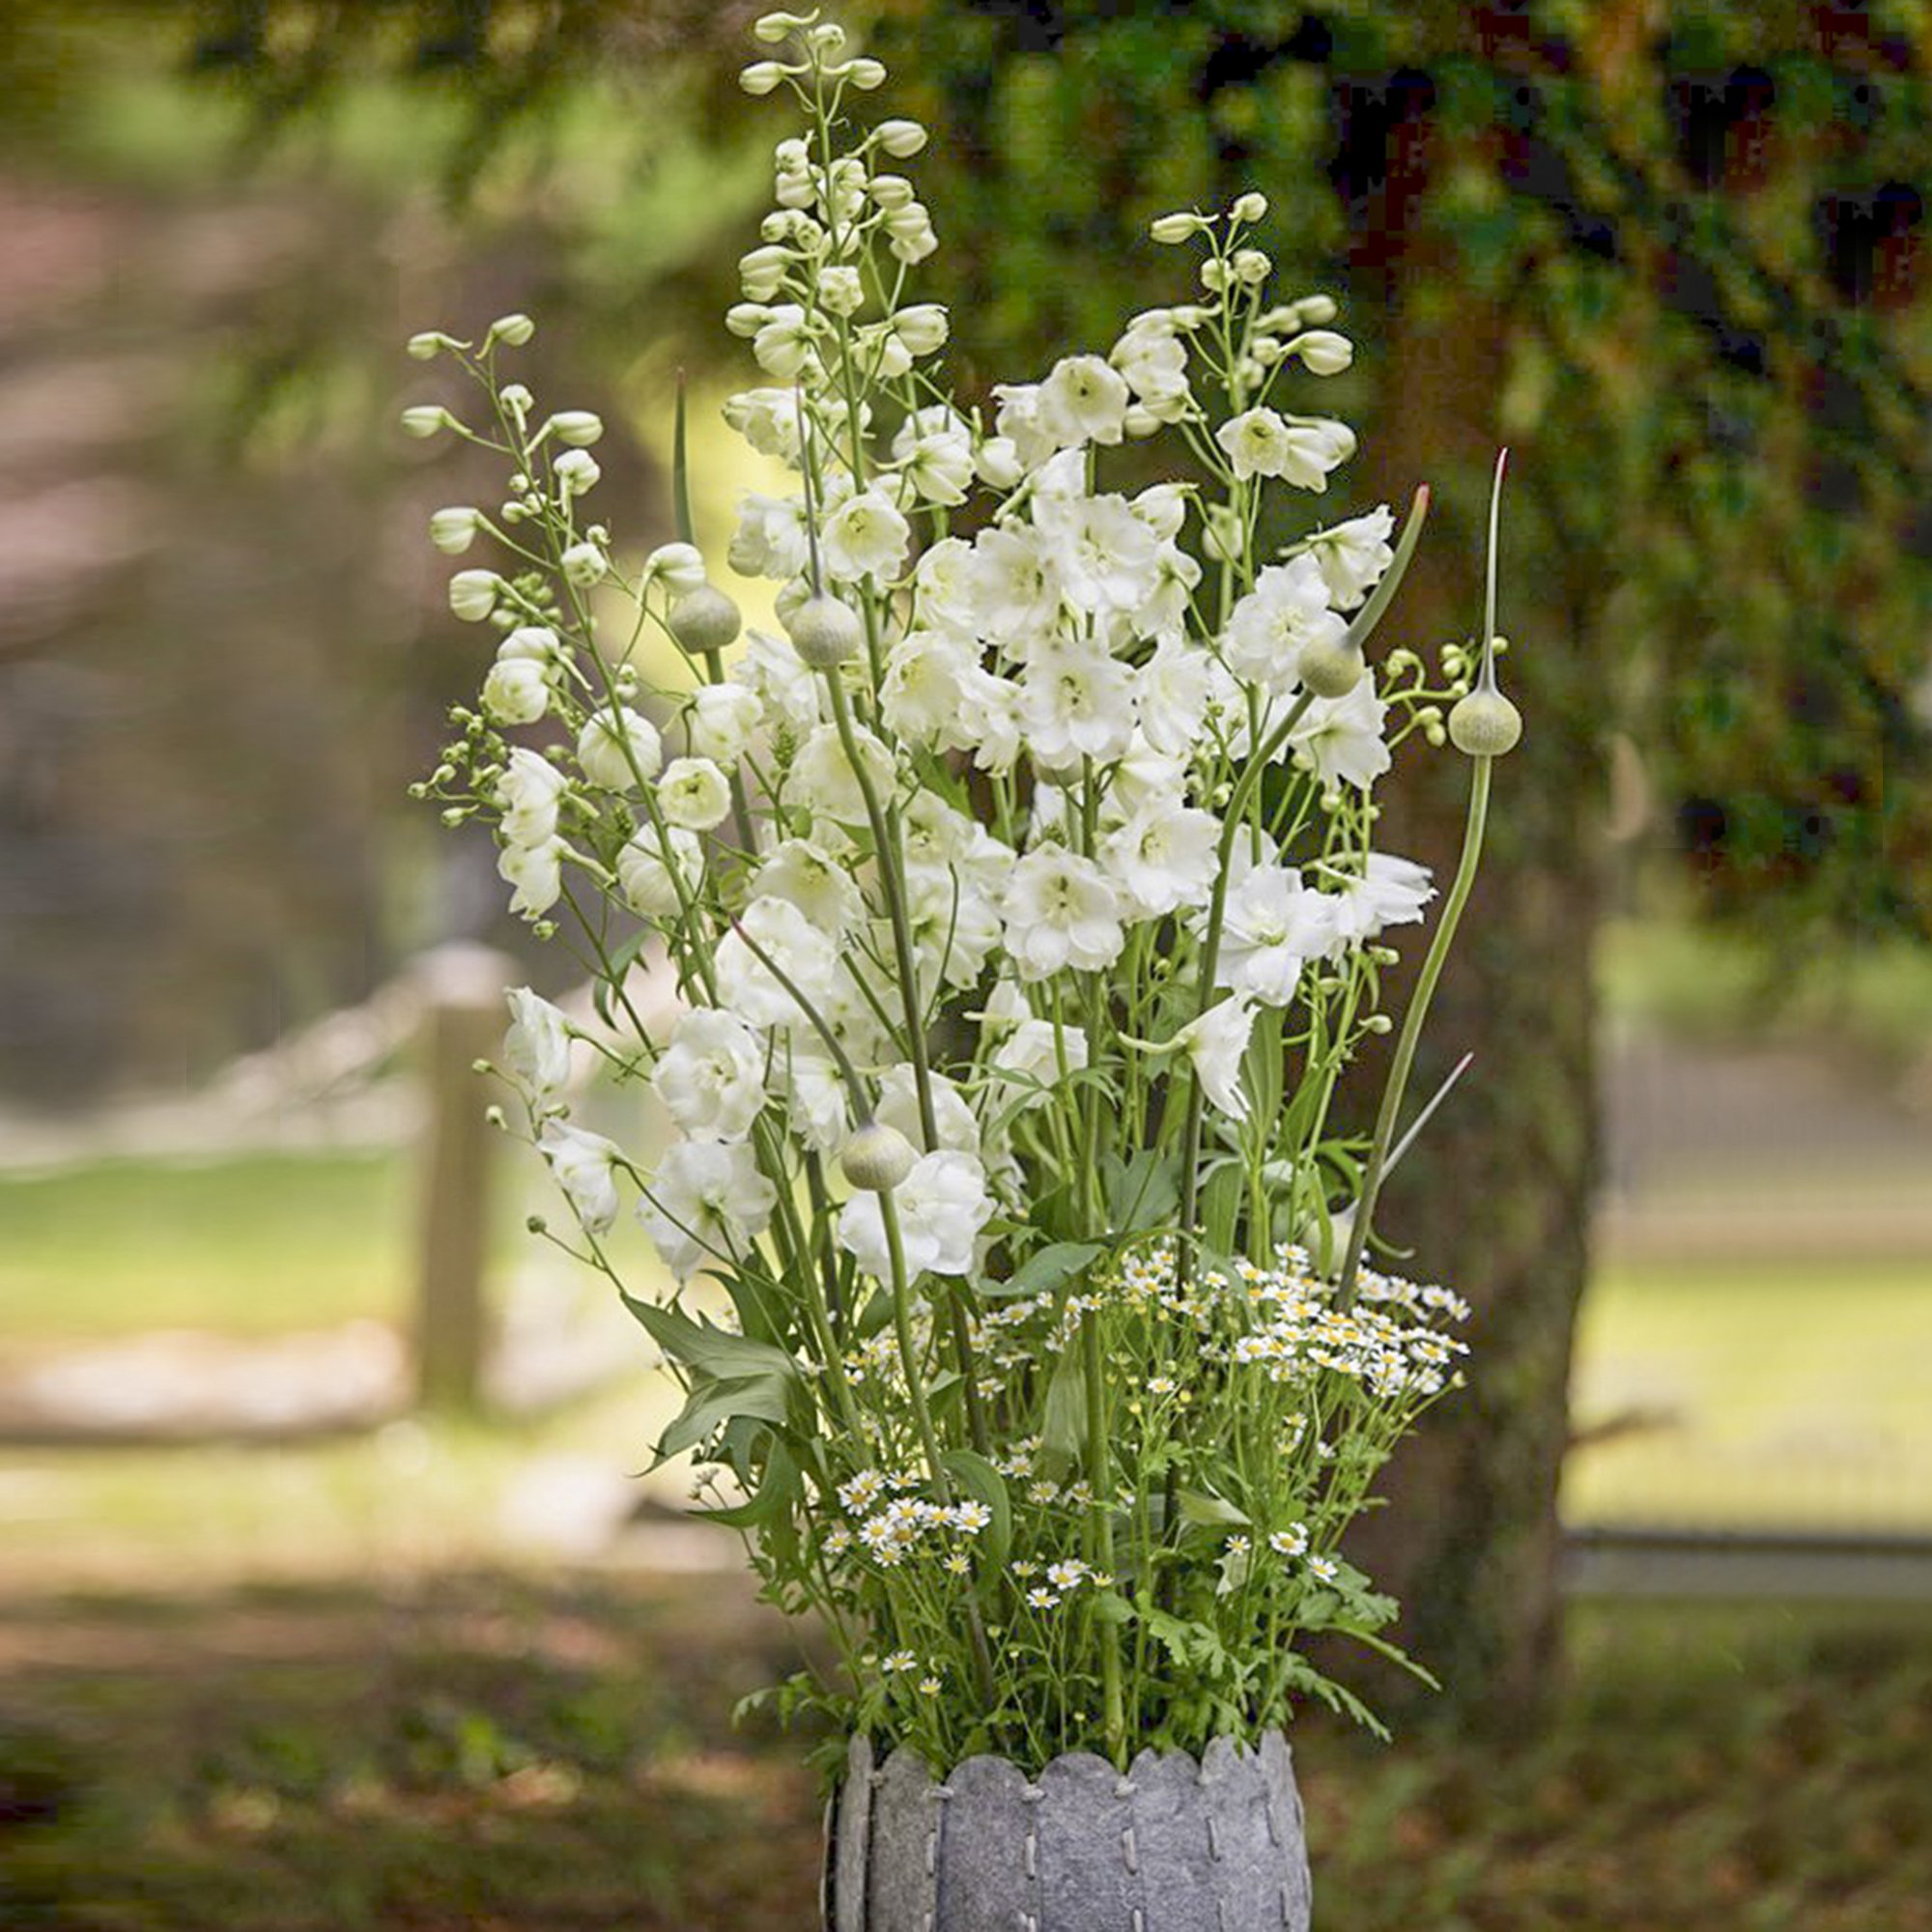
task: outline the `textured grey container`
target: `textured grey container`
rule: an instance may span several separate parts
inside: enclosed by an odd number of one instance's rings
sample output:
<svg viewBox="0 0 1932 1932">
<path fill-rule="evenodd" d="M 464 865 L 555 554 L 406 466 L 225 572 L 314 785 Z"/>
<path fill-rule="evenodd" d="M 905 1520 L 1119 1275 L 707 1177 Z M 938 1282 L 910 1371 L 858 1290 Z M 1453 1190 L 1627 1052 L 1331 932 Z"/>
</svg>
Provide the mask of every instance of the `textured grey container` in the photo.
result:
<svg viewBox="0 0 1932 1932">
<path fill-rule="evenodd" d="M 1301 1807 L 1286 1739 L 1271 1732 L 1255 1751 L 1216 1740 L 1199 1762 L 1186 1753 L 1143 1751 L 1124 1777 L 1095 1754 L 1072 1753 L 1054 1760 L 1035 1782 L 1005 1759 L 974 1756 L 937 1783 L 922 1760 L 902 1748 L 878 1767 L 867 1740 L 855 1738 L 829 1817 L 823 1914 L 826 1932 L 1308 1932 L 1311 1895 Z"/>
</svg>

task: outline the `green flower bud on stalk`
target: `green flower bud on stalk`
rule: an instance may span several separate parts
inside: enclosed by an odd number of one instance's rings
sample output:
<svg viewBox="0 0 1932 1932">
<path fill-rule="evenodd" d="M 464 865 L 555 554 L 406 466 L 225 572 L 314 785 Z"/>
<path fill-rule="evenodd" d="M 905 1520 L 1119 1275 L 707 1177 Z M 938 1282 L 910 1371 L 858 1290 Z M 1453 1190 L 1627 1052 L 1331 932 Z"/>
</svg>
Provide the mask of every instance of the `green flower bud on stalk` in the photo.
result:
<svg viewBox="0 0 1932 1932">
<path fill-rule="evenodd" d="M 668 612 L 667 626 L 682 648 L 695 655 L 707 655 L 722 651 L 737 639 L 743 622 L 736 603 L 725 593 L 707 582 L 678 598 Z"/>
<path fill-rule="evenodd" d="M 493 342 L 500 342 L 512 347 L 523 347 L 534 337 L 535 325 L 530 316 L 518 312 L 497 319 L 490 327 L 486 338 L 486 347 Z"/>
<path fill-rule="evenodd" d="M 855 1187 L 868 1192 L 889 1192 L 906 1179 L 918 1157 L 908 1138 L 894 1127 L 871 1121 L 858 1129 L 848 1141 L 840 1154 L 840 1168 L 846 1179 Z"/>
<path fill-rule="evenodd" d="M 457 573 L 450 582 L 448 596 L 451 610 L 458 619 L 467 622 L 480 622 L 487 618 L 495 608 L 503 582 L 496 572 L 487 570 L 466 570 Z"/>
<path fill-rule="evenodd" d="M 406 434 L 418 439 L 433 437 L 445 428 L 455 426 L 455 420 L 446 409 L 437 405 L 420 405 L 408 408 L 402 412 L 400 422 Z"/>
<path fill-rule="evenodd" d="M 601 439 L 605 426 L 600 416 L 588 411 L 565 411 L 550 416 L 547 427 L 557 440 L 575 447 L 587 447 Z"/>
<path fill-rule="evenodd" d="M 863 645 L 864 635 L 861 620 L 847 604 L 824 592 L 809 597 L 786 620 L 787 633 L 800 658 L 813 669 L 832 670 L 855 658 Z"/>
<path fill-rule="evenodd" d="M 1453 706 L 1448 719 L 1448 734 L 1456 749 L 1468 755 L 1494 757 L 1506 754 L 1520 742 L 1522 728 L 1520 711 L 1510 699 L 1492 685 L 1472 692 Z"/>
<path fill-rule="evenodd" d="M 764 61 L 749 65 L 740 74 L 740 85 L 744 92 L 755 98 L 769 95 L 785 79 L 789 70 L 777 62 Z"/>
<path fill-rule="evenodd" d="M 1346 637 L 1334 639 L 1319 639 L 1303 647 L 1297 666 L 1297 674 L 1302 685 L 1318 696 L 1330 699 L 1344 697 L 1356 687 L 1367 668 L 1363 649 Z"/>
<path fill-rule="evenodd" d="M 473 508 L 453 506 L 435 511 L 430 518 L 430 537 L 435 548 L 446 554 L 460 554 L 469 549 L 476 536 L 480 523 L 478 512 Z"/>
</svg>

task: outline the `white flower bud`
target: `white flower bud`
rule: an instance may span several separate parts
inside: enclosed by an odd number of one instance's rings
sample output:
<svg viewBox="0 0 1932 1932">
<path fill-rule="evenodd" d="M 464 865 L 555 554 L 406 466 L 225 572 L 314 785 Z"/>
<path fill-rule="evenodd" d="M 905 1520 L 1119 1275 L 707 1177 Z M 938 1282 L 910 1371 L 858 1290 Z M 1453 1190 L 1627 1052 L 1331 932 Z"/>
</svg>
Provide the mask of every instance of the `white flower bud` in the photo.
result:
<svg viewBox="0 0 1932 1932">
<path fill-rule="evenodd" d="M 1300 682 L 1319 697 L 1333 699 L 1346 696 L 1358 685 L 1367 666 L 1360 646 L 1350 642 L 1344 638 L 1320 637 L 1303 645 L 1295 664 Z"/>
<path fill-rule="evenodd" d="M 742 339 L 753 339 L 771 320 L 772 310 L 762 303 L 745 302 L 731 305 L 726 311 L 724 320 L 728 331 Z"/>
<path fill-rule="evenodd" d="M 485 712 L 497 723 L 513 725 L 531 724 L 547 715 L 551 694 L 542 664 L 526 658 L 499 659 L 484 680 L 480 698 Z"/>
<path fill-rule="evenodd" d="M 975 468 L 981 480 L 990 488 L 1005 491 L 1016 487 L 1025 473 L 1014 440 L 1004 437 L 991 437 L 980 442 L 975 454 Z"/>
<path fill-rule="evenodd" d="M 406 352 L 412 358 L 424 361 L 432 360 L 445 349 L 462 347 L 443 331 L 432 330 L 415 333 L 407 341 Z"/>
<path fill-rule="evenodd" d="M 945 306 L 935 303 L 911 304 L 894 316 L 894 329 L 909 353 L 916 357 L 931 355 L 944 345 L 950 335 L 950 320 Z"/>
<path fill-rule="evenodd" d="M 1265 196 L 1259 191 L 1249 190 L 1237 197 L 1231 207 L 1230 213 L 1235 220 L 1250 224 L 1258 222 L 1265 217 L 1268 206 Z"/>
<path fill-rule="evenodd" d="M 505 408 L 522 420 L 534 406 L 534 397 L 529 389 L 522 383 L 513 383 L 504 386 L 499 392 L 499 400 Z"/>
<path fill-rule="evenodd" d="M 1137 403 L 1129 406 L 1122 418 L 1122 427 L 1126 436 L 1138 440 L 1152 436 L 1162 428 L 1162 421 L 1145 407 Z"/>
<path fill-rule="evenodd" d="M 927 131 L 920 123 L 907 119 L 892 119 L 881 123 L 874 131 L 874 138 L 887 154 L 895 158 L 908 158 L 920 153 L 927 143 Z"/>
<path fill-rule="evenodd" d="M 1321 327 L 1333 322 L 1338 312 L 1337 304 L 1332 298 L 1323 293 L 1301 298 L 1293 305 L 1299 325 L 1308 327 Z"/>
<path fill-rule="evenodd" d="M 1217 294 L 1223 292 L 1229 284 L 1230 274 L 1227 263 L 1219 258 L 1211 257 L 1200 264 L 1199 279 L 1204 289 L 1210 293 Z"/>
<path fill-rule="evenodd" d="M 1232 267 L 1236 280 L 1251 286 L 1258 285 L 1266 279 L 1272 266 L 1270 259 L 1263 250 L 1243 247 L 1233 256 Z"/>
<path fill-rule="evenodd" d="M 435 548 L 446 554 L 461 554 L 470 547 L 478 531 L 481 521 L 479 513 L 473 508 L 452 506 L 432 513 L 429 524 L 430 539 Z"/>
<path fill-rule="evenodd" d="M 707 581 L 703 559 L 697 549 L 689 543 L 679 541 L 663 545 L 652 551 L 645 560 L 643 574 L 645 582 L 662 581 L 674 596 L 682 596 L 704 585 Z"/>
<path fill-rule="evenodd" d="M 751 64 L 740 74 L 740 85 L 744 92 L 755 98 L 771 94 L 786 77 L 788 70 L 778 62 L 764 61 Z"/>
<path fill-rule="evenodd" d="M 785 274 L 791 267 L 793 256 L 788 248 L 767 244 L 752 251 L 742 258 L 740 264 L 741 282 L 746 296 L 753 303 L 766 303 L 780 292 Z"/>
<path fill-rule="evenodd" d="M 534 337 L 535 324 L 530 317 L 522 313 L 513 313 L 497 319 L 492 323 L 486 336 L 486 347 L 490 342 L 498 341 L 512 347 L 523 347 Z"/>
<path fill-rule="evenodd" d="M 903 1133 L 887 1124 L 872 1121 L 857 1129 L 840 1152 L 840 1169 L 850 1185 L 867 1192 L 887 1192 L 895 1188 L 908 1178 L 918 1158 L 915 1149 Z"/>
<path fill-rule="evenodd" d="M 864 286 L 858 270 L 852 266 L 839 265 L 821 268 L 817 277 L 817 293 L 821 305 L 836 315 L 850 318 L 864 305 L 865 296 Z"/>
<path fill-rule="evenodd" d="M 487 619 L 495 608 L 502 585 L 501 578 L 494 571 L 474 569 L 458 572 L 451 580 L 448 592 L 450 608 L 459 619 L 466 622 L 479 622 Z"/>
<path fill-rule="evenodd" d="M 1310 372 L 1319 376 L 1329 376 L 1341 373 L 1351 365 L 1354 348 L 1348 338 L 1332 330 L 1314 329 L 1295 338 L 1289 346 L 1290 351 L 1298 355 Z"/>
<path fill-rule="evenodd" d="M 421 405 L 409 407 L 402 412 L 400 421 L 406 434 L 418 439 L 425 439 L 434 436 L 446 427 L 455 427 L 455 420 L 446 409 L 437 405 Z"/>
<path fill-rule="evenodd" d="M 887 77 L 887 70 L 881 62 L 868 57 L 862 57 L 845 64 L 842 72 L 852 85 L 862 91 L 874 91 L 883 84 Z"/>
<path fill-rule="evenodd" d="M 603 550 L 595 543 L 583 542 L 572 546 L 564 553 L 560 560 L 562 569 L 569 582 L 580 587 L 587 587 L 601 582 L 609 572 L 609 561 Z"/>
<path fill-rule="evenodd" d="M 601 478 L 601 468 L 585 449 L 569 449 L 556 458 L 554 467 L 560 490 L 566 497 L 575 497 L 589 492 Z"/>
<path fill-rule="evenodd" d="M 681 647 L 692 654 L 704 655 L 722 651 L 738 638 L 742 622 L 739 608 L 728 595 L 705 582 L 680 597 L 667 614 L 668 627 Z"/>
<path fill-rule="evenodd" d="M 915 191 L 911 182 L 896 174 L 884 173 L 873 176 L 868 185 L 868 190 L 875 205 L 887 212 L 907 208 L 915 201 Z"/>
<path fill-rule="evenodd" d="M 1448 734 L 1456 749 L 1470 756 L 1501 756 L 1513 750 L 1521 737 L 1521 716 L 1514 703 L 1499 691 L 1480 688 L 1459 700 L 1449 713 Z"/>
<path fill-rule="evenodd" d="M 1207 227 L 1208 223 L 1200 215 L 1190 213 L 1173 213 L 1156 218 L 1151 225 L 1150 234 L 1155 242 L 1165 244 L 1176 244 L 1184 242 Z"/>
<path fill-rule="evenodd" d="M 839 599 L 822 593 L 809 598 L 785 621 L 785 628 L 797 654 L 807 665 L 821 670 L 831 670 L 856 657 L 864 641 L 863 626 L 858 614 Z"/>
<path fill-rule="evenodd" d="M 587 447 L 600 440 L 604 433 L 603 420 L 593 412 L 584 411 L 568 411 L 555 413 L 549 420 L 548 428 L 558 440 L 574 447 Z"/>
<path fill-rule="evenodd" d="M 729 785 L 724 774 L 714 761 L 700 756 L 675 759 L 665 768 L 657 794 L 659 808 L 668 825 L 696 832 L 709 831 L 721 823 L 730 810 Z"/>
<path fill-rule="evenodd" d="M 790 34 L 810 24 L 807 17 L 784 12 L 773 12 L 760 16 L 753 24 L 753 33 L 757 40 L 767 44 L 779 44 Z"/>
</svg>

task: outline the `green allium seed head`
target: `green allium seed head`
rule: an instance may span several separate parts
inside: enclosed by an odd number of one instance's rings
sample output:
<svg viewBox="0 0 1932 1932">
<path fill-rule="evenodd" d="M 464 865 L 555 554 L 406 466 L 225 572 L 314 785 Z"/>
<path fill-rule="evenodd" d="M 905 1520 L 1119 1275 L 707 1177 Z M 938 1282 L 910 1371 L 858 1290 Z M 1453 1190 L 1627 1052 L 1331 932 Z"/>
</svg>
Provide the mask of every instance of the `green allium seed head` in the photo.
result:
<svg viewBox="0 0 1932 1932">
<path fill-rule="evenodd" d="M 918 1156 L 904 1134 L 890 1126 L 873 1121 L 859 1128 L 847 1142 L 839 1157 L 843 1177 L 856 1188 L 873 1192 L 887 1192 L 898 1186 L 910 1174 Z"/>
<path fill-rule="evenodd" d="M 1470 756 L 1500 756 L 1513 750 L 1520 739 L 1522 727 L 1520 712 L 1513 702 L 1498 691 L 1478 689 L 1457 702 L 1448 715 L 1448 734 L 1456 749 Z"/>
<path fill-rule="evenodd" d="M 1360 647 L 1345 638 L 1336 640 L 1319 639 L 1304 646 L 1296 667 L 1301 683 L 1318 696 L 1324 698 L 1340 698 L 1353 690 L 1365 672 L 1365 659 Z"/>
<path fill-rule="evenodd" d="M 707 582 L 678 598 L 669 609 L 667 623 L 673 637 L 687 652 L 701 655 L 722 651 L 739 636 L 742 620 L 738 607 L 728 595 Z"/>
<path fill-rule="evenodd" d="M 801 659 L 812 668 L 830 670 L 856 657 L 864 640 L 861 620 L 848 605 L 822 592 L 806 600 L 786 621 L 788 635 Z"/>
</svg>

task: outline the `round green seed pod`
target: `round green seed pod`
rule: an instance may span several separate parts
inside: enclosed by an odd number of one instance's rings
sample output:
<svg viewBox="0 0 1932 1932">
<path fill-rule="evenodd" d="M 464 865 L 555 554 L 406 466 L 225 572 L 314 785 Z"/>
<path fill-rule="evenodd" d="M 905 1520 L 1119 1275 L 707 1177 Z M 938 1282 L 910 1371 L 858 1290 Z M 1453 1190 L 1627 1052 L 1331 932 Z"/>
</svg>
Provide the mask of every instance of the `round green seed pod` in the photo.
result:
<svg viewBox="0 0 1932 1932">
<path fill-rule="evenodd" d="M 741 612 L 730 597 L 707 582 L 680 597 L 670 608 L 667 621 L 671 634 L 687 652 L 703 655 L 721 651 L 736 639 L 742 625 Z"/>
<path fill-rule="evenodd" d="M 1498 691 L 1478 689 L 1462 698 L 1449 712 L 1447 732 L 1456 749 L 1470 756 L 1500 756 L 1514 749 L 1520 739 L 1522 727 L 1520 712 L 1513 702 Z"/>
<path fill-rule="evenodd" d="M 1297 668 L 1300 683 L 1317 696 L 1332 699 L 1344 696 L 1353 690 L 1365 672 L 1366 665 L 1362 649 L 1345 639 L 1318 639 L 1303 646 Z"/>
<path fill-rule="evenodd" d="M 915 1150 L 905 1136 L 891 1126 L 873 1121 L 859 1128 L 841 1151 L 840 1165 L 845 1178 L 855 1188 L 874 1192 L 886 1192 L 897 1187 L 908 1176 L 917 1160 Z"/>
<path fill-rule="evenodd" d="M 802 661 L 814 668 L 828 670 L 846 663 L 858 654 L 864 639 L 862 621 L 847 604 L 822 592 L 803 602 L 786 622 L 787 633 Z"/>
</svg>

